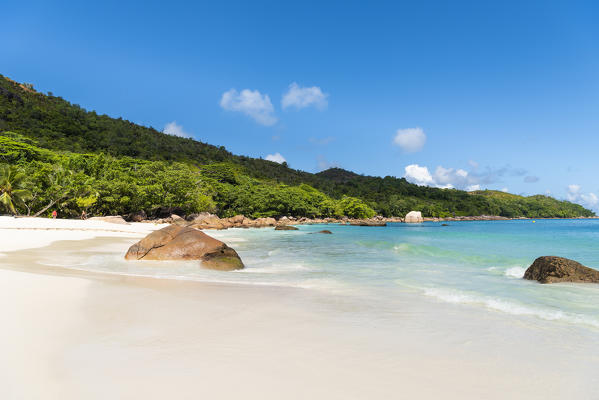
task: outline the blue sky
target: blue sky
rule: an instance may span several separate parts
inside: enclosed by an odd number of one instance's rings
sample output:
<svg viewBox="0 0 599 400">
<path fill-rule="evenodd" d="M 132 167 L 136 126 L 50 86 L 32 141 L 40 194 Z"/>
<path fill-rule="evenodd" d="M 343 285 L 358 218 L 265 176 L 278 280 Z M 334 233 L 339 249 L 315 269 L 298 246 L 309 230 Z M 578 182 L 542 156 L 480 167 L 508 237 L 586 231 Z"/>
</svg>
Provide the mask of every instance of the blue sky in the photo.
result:
<svg viewBox="0 0 599 400">
<path fill-rule="evenodd" d="M 417 183 L 443 187 L 504 189 L 521 194 L 549 193 L 598 209 L 599 181 L 596 177 L 599 136 L 599 7 L 596 2 L 563 1 L 439 2 L 214 2 L 12 2 L 3 5 L 3 21 L 0 25 L 0 73 L 45 92 L 50 91 L 88 109 L 227 147 L 234 153 L 287 161 L 291 167 L 314 172 L 335 165 L 364 174 L 404 176 Z"/>
</svg>

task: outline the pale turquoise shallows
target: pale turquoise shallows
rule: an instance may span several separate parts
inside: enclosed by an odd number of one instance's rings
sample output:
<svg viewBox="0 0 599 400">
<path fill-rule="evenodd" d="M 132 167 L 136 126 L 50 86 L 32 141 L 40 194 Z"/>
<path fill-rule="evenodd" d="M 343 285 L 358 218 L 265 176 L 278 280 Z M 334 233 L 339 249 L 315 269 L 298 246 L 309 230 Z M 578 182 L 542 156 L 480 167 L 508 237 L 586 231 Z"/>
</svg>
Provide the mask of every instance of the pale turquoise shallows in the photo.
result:
<svg viewBox="0 0 599 400">
<path fill-rule="evenodd" d="M 525 270 L 539 255 L 554 255 L 572 258 L 590 267 L 599 268 L 599 220 L 520 220 L 484 222 L 449 222 L 447 227 L 438 223 L 408 224 L 391 224 L 386 227 L 361 227 L 330 225 L 299 226 L 299 231 L 275 231 L 271 228 L 207 232 L 237 249 L 246 265 L 246 270 L 226 273 L 199 269 L 195 263 L 150 264 L 119 262 L 90 261 L 90 265 L 79 267 L 115 272 L 193 280 L 300 287 L 317 290 L 334 296 L 358 298 L 362 305 L 369 304 L 378 310 L 392 310 L 406 292 L 442 302 L 465 304 L 494 312 L 517 315 L 531 321 L 541 319 L 559 324 L 570 324 L 599 331 L 599 284 L 559 284 L 545 285 L 521 279 Z M 313 233 L 326 228 L 332 235 Z"/>
</svg>

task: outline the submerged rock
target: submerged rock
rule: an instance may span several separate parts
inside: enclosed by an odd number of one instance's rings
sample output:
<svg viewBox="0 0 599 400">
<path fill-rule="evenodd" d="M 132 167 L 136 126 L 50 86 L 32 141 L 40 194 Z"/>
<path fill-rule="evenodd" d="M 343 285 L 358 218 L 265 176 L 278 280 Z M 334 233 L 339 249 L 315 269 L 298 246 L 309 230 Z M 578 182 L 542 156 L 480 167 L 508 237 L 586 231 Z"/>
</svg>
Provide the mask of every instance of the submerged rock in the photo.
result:
<svg viewBox="0 0 599 400">
<path fill-rule="evenodd" d="M 245 268 L 242 261 L 234 249 L 196 229 L 174 225 L 172 225 L 153 232 L 129 248 L 125 258 L 129 260 L 200 260 L 205 268 L 227 271 Z"/>
<path fill-rule="evenodd" d="M 405 217 L 405 222 L 408 223 L 422 223 L 423 219 L 422 215 L 420 211 L 410 211 Z"/>
<path fill-rule="evenodd" d="M 275 228 L 275 230 L 298 230 L 298 228 L 293 226 L 285 225 L 277 225 Z"/>
<path fill-rule="evenodd" d="M 530 267 L 525 272 L 524 279 L 532 280 L 536 280 L 542 283 L 571 282 L 576 282 L 599 283 L 599 271 L 585 266 L 573 260 L 565 258 L 553 256 L 543 256 L 536 259 Z"/>
<path fill-rule="evenodd" d="M 350 225 L 355 226 L 387 226 L 387 223 L 383 221 L 373 219 L 369 219 L 367 220 L 354 220 L 350 221 Z"/>
<path fill-rule="evenodd" d="M 331 234 L 333 233 L 329 230 L 320 230 L 322 231 L 314 232 L 312 233 L 321 234 Z"/>
</svg>

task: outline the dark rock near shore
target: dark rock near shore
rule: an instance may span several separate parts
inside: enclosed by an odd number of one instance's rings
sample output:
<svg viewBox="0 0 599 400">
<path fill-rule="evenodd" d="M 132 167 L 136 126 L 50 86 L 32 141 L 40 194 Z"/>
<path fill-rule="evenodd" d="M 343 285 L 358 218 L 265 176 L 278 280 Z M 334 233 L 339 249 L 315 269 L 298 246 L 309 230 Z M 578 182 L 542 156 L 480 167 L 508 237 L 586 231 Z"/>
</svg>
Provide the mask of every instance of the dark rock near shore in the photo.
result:
<svg viewBox="0 0 599 400">
<path fill-rule="evenodd" d="M 312 233 L 321 234 L 332 234 L 332 232 L 328 230 L 320 230 L 322 231 L 314 232 Z"/>
<path fill-rule="evenodd" d="M 573 260 L 565 258 L 553 256 L 544 256 L 536 259 L 530 267 L 525 272 L 524 279 L 532 280 L 536 280 L 542 283 L 573 282 L 599 283 L 599 271 L 585 266 Z"/>
<path fill-rule="evenodd" d="M 146 220 L 147 219 L 147 215 L 144 210 L 137 212 L 129 214 L 128 218 L 127 219 L 132 222 L 141 222 Z"/>
<path fill-rule="evenodd" d="M 442 224 L 440 225 L 442 226 L 449 226 L 449 224 L 444 223 Z"/>
<path fill-rule="evenodd" d="M 298 230 L 298 228 L 293 226 L 285 225 L 277 225 L 275 228 L 275 230 L 286 230 L 284 231 L 293 230 Z"/>
<path fill-rule="evenodd" d="M 129 248 L 125 258 L 129 260 L 200 260 L 205 268 L 227 271 L 245 268 L 242 261 L 234 249 L 196 229 L 175 225 L 171 225 L 162 229 L 153 232 Z"/>
</svg>

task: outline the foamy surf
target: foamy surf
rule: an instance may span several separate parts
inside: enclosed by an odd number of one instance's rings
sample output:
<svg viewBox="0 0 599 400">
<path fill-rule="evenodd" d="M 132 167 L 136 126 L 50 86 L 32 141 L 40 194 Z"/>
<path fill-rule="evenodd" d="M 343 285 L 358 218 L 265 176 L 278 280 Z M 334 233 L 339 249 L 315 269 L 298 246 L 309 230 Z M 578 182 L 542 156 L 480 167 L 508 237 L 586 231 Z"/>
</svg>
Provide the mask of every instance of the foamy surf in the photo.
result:
<svg viewBox="0 0 599 400">
<path fill-rule="evenodd" d="M 583 324 L 595 328 L 599 328 L 599 319 L 578 314 L 572 314 L 559 310 L 554 310 L 534 307 L 503 299 L 487 297 L 455 290 L 434 288 L 424 289 L 424 294 L 445 302 L 457 304 L 480 305 L 484 306 L 489 309 L 509 314 L 521 316 L 531 316 L 550 321 L 559 321 L 568 323 Z"/>
</svg>

